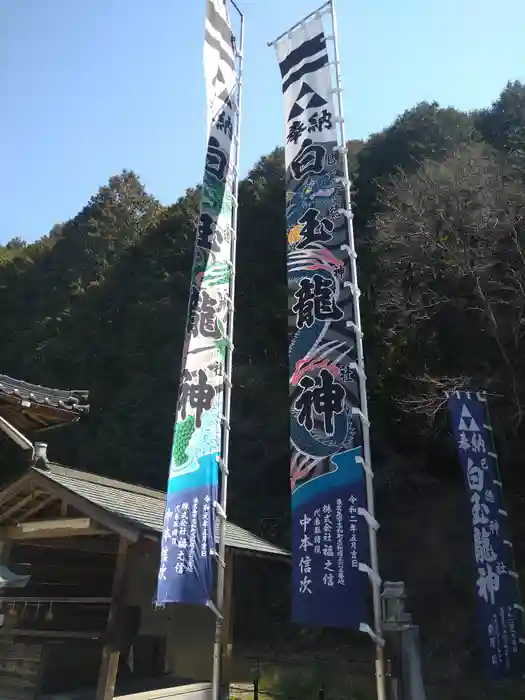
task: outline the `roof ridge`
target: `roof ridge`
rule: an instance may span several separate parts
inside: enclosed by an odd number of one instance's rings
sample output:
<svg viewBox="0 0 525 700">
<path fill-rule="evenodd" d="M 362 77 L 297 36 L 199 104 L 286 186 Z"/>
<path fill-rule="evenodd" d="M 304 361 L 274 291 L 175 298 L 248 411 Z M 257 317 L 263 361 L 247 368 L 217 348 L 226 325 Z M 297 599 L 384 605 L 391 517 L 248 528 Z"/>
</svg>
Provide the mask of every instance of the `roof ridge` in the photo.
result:
<svg viewBox="0 0 525 700">
<path fill-rule="evenodd" d="M 127 491 L 138 495 L 142 495 L 164 500 L 166 496 L 164 492 L 146 487 L 115 479 L 106 477 L 69 467 L 53 462 L 48 462 L 46 466 L 51 474 L 63 475 L 83 481 L 94 483 L 103 486 L 113 487 L 122 491 Z"/>
<path fill-rule="evenodd" d="M 56 389 L 35 384 L 12 378 L 7 375 L 0 374 L 0 395 L 4 395 L 8 397 L 13 397 L 18 400 L 29 401 L 37 405 L 50 406 L 56 409 L 61 409 L 77 413 L 84 413 L 89 411 L 89 390 Z"/>
<path fill-rule="evenodd" d="M 23 387 L 28 389 L 30 388 L 39 389 L 46 393 L 61 394 L 66 394 L 74 396 L 79 396 L 87 398 L 89 395 L 89 390 L 54 388 L 14 378 L 8 375 L 0 374 L 0 382 L 15 386 Z"/>
</svg>

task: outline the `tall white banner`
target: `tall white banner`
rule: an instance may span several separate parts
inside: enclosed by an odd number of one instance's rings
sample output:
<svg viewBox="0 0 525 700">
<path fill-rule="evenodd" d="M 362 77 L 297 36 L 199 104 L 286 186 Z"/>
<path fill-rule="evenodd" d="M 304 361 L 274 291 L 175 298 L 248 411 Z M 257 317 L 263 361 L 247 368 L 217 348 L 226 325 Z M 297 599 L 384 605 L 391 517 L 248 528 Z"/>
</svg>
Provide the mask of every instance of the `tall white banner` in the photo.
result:
<svg viewBox="0 0 525 700">
<path fill-rule="evenodd" d="M 204 69 L 207 95 L 208 141 L 200 211 L 191 281 L 189 308 L 171 456 L 157 594 L 158 603 L 180 602 L 205 605 L 213 599 L 213 554 L 216 550 L 215 521 L 218 490 L 218 471 L 223 449 L 222 422 L 225 408 L 226 356 L 230 349 L 228 330 L 232 305 L 231 292 L 234 231 L 233 187 L 235 178 L 232 154 L 237 115 L 234 95 L 237 82 L 234 39 L 223 0 L 207 0 L 204 51 Z"/>
</svg>

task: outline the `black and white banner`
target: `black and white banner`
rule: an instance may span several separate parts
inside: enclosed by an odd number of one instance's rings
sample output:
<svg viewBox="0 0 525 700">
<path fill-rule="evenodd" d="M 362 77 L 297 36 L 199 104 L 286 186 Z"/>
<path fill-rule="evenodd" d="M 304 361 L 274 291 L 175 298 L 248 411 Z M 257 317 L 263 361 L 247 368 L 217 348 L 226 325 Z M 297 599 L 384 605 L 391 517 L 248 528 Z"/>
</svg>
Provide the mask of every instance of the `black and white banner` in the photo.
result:
<svg viewBox="0 0 525 700">
<path fill-rule="evenodd" d="M 224 109 L 224 104 L 229 105 L 237 78 L 235 59 L 234 36 L 229 21 L 225 4 L 222 0 L 207 0 L 206 5 L 205 37 L 204 48 L 204 70 L 206 85 L 206 92 L 208 104 L 208 130 L 212 120 L 219 110 Z"/>
<path fill-rule="evenodd" d="M 360 629 L 366 620 L 364 592 L 368 583 L 364 568 L 369 560 L 367 523 L 365 519 L 366 493 L 363 467 L 363 434 L 360 419 L 360 382 L 353 296 L 356 291 L 350 260 L 345 187 L 339 153 L 330 64 L 322 20 L 313 17 L 274 42 L 282 78 L 286 129 L 285 147 L 289 350 L 289 381 L 291 424 L 291 462 L 293 581 L 292 614 L 294 621 L 302 624 Z"/>
<path fill-rule="evenodd" d="M 326 40 L 321 19 L 313 19 L 276 43 L 276 51 L 282 78 L 282 87 L 284 95 L 286 126 L 287 130 L 285 152 L 287 164 L 291 163 L 303 144 L 304 139 L 310 137 L 317 143 L 327 143 L 335 140 L 333 97 L 329 61 L 326 44 Z"/>
</svg>

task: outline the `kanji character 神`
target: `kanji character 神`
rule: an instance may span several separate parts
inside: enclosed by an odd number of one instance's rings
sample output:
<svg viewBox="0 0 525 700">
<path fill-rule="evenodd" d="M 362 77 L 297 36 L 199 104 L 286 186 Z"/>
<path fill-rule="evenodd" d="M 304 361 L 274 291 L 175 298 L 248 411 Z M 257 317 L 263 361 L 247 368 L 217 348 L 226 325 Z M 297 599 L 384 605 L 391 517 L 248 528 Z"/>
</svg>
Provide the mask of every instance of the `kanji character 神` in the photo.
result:
<svg viewBox="0 0 525 700">
<path fill-rule="evenodd" d="M 478 568 L 477 592 L 479 597 L 484 599 L 488 604 L 489 600 L 491 604 L 495 604 L 495 595 L 499 590 L 500 583 L 499 576 L 492 568 L 489 563 L 486 568 Z"/>
<path fill-rule="evenodd" d="M 346 383 L 351 382 L 355 382 L 357 375 L 355 367 L 352 366 L 352 364 L 348 364 L 339 366 L 340 375 L 340 380 Z"/>
<path fill-rule="evenodd" d="M 196 383 L 192 383 L 192 375 L 188 370 L 184 370 L 180 391 L 179 400 L 179 408 L 182 420 L 186 418 L 188 405 L 195 410 L 195 423 L 196 427 L 201 427 L 202 415 L 205 410 L 209 410 L 215 394 L 214 388 L 208 383 L 206 372 L 201 369 L 198 372 L 198 379 Z"/>
<path fill-rule="evenodd" d="M 334 276 L 340 279 L 344 278 L 345 272 L 345 267 L 343 263 L 340 263 L 333 271 Z"/>
<path fill-rule="evenodd" d="M 321 369 L 319 377 L 315 380 L 307 376 L 303 377 L 299 383 L 301 393 L 295 402 L 294 407 L 300 412 L 297 419 L 299 424 L 305 427 L 308 431 L 312 431 L 314 426 L 313 417 L 313 411 L 323 418 L 325 433 L 332 436 L 334 432 L 334 416 L 343 412 L 344 408 L 345 391 L 342 385 L 336 382 L 331 372 L 325 369 Z"/>
</svg>

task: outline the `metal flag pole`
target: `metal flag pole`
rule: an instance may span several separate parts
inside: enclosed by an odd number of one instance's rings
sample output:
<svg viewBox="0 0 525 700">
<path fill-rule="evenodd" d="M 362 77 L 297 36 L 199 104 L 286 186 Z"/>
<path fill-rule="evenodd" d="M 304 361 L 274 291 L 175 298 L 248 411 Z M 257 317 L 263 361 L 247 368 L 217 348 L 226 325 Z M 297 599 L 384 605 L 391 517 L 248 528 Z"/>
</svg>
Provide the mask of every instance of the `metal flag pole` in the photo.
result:
<svg viewBox="0 0 525 700">
<path fill-rule="evenodd" d="M 233 349 L 235 278 L 238 208 L 238 200 L 240 153 L 241 108 L 243 80 L 244 20 L 244 16 L 234 0 L 230 0 L 240 18 L 239 44 L 236 48 L 237 68 L 237 81 L 234 107 L 237 113 L 234 135 L 234 146 L 231 227 L 231 265 L 228 298 L 229 309 L 227 326 L 224 386 L 224 411 L 222 429 L 222 450 L 219 465 L 221 474 L 220 501 L 217 510 L 219 518 L 219 533 L 217 553 L 217 575 L 215 611 L 216 621 L 213 655 L 212 696 L 213 700 L 220 700 L 222 643 L 224 616 L 224 599 L 226 555 L 225 535 L 227 512 L 227 501 L 230 425 Z"/>
<path fill-rule="evenodd" d="M 344 210 L 348 224 L 348 241 L 344 246 L 348 253 L 350 260 L 351 281 L 344 283 L 352 291 L 353 322 L 348 322 L 355 334 L 357 355 L 357 372 L 359 376 L 359 388 L 360 408 L 354 408 L 354 413 L 358 415 L 362 426 L 363 457 L 358 459 L 362 464 L 366 485 L 366 511 L 360 514 L 366 519 L 369 533 L 370 557 L 370 566 L 360 563 L 359 569 L 367 574 L 371 584 L 373 593 L 374 629 L 365 623 L 361 623 L 360 630 L 369 634 L 376 646 L 376 661 L 375 668 L 378 700 L 386 700 L 386 688 L 384 642 L 382 631 L 381 581 L 379 573 L 376 532 L 379 526 L 375 518 L 373 475 L 371 464 L 370 438 L 366 386 L 366 380 L 359 300 L 360 291 L 358 285 L 356 256 L 351 203 L 351 186 L 349 176 L 344 121 L 341 77 L 336 15 L 333 0 L 328 0 L 267 45 L 272 47 L 284 37 L 290 36 L 296 28 L 307 23 L 312 18 L 319 18 L 326 13 L 330 13 L 332 20 L 332 36 L 326 36 L 326 40 L 332 40 L 334 46 L 333 61 L 336 83 L 333 93 L 338 98 L 334 100 L 335 121 L 339 126 L 337 139 L 343 177 L 345 197 Z"/>
<path fill-rule="evenodd" d="M 329 8 L 331 4 L 331 0 L 328 1 L 304 17 L 298 22 L 292 26 L 287 30 L 279 35 L 277 38 L 272 41 L 267 42 L 267 46 L 270 47 L 274 46 L 277 42 L 285 36 L 291 33 L 300 26 L 306 22 L 310 19 L 318 15 Z"/>
<path fill-rule="evenodd" d="M 379 573 L 378 550 L 376 532 L 373 473 L 371 463 L 370 437 L 363 342 L 359 297 L 360 293 L 358 285 L 357 267 L 351 198 L 351 185 L 349 175 L 344 120 L 343 97 L 335 4 L 334 0 L 329 3 L 332 22 L 334 53 L 334 67 L 336 79 L 335 96 L 336 94 L 335 107 L 337 111 L 340 141 L 339 150 L 343 174 L 345 195 L 345 206 L 348 224 L 348 245 L 352 280 L 349 284 L 352 290 L 358 369 L 359 374 L 360 412 L 362 427 L 364 464 L 367 498 L 367 509 L 372 522 L 368 523 L 371 572 L 370 579 L 373 593 L 374 633 L 373 637 L 376 644 L 376 664 L 377 700 L 386 700 L 385 657 L 382 630 L 381 581 Z"/>
</svg>

